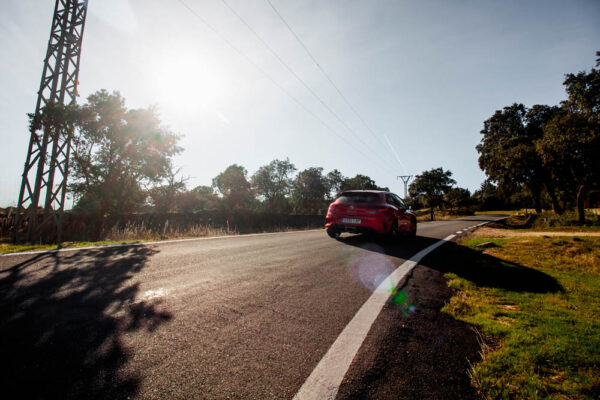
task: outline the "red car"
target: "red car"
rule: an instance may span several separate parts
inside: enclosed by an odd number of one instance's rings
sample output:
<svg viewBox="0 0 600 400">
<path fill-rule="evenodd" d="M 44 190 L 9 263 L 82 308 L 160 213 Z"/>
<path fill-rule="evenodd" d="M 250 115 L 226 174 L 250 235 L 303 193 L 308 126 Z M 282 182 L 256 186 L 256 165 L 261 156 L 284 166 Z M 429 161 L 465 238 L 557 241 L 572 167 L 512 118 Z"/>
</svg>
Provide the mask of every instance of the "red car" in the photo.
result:
<svg viewBox="0 0 600 400">
<path fill-rule="evenodd" d="M 389 192 L 370 190 L 353 190 L 341 192 L 333 203 L 329 207 L 326 218 L 326 230 L 330 237 L 337 238 L 342 232 L 365 233 L 372 233 L 395 236 L 405 235 L 410 236 L 416 236 L 417 222 L 415 214 L 406 206 L 399 196 Z"/>
</svg>

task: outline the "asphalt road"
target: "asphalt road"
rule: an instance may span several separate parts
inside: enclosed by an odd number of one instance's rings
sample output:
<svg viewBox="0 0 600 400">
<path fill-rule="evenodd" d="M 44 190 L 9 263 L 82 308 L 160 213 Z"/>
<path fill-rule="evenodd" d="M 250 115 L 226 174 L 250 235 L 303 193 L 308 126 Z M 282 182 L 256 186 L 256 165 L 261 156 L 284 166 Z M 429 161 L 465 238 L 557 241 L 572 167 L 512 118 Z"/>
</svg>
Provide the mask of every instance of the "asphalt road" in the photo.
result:
<svg viewBox="0 0 600 400">
<path fill-rule="evenodd" d="M 14 398 L 33 398 L 246 399 L 292 399 L 335 340 L 383 278 L 418 251 L 455 232 L 499 217 L 495 216 L 479 216 L 455 220 L 420 224 L 416 238 L 396 242 L 374 241 L 361 236 L 345 235 L 339 241 L 328 238 L 324 230 L 246 236 L 131 246 L 0 257 L 0 355 L 4 393 L 13 393 Z M 396 307 L 397 317 L 380 316 L 348 372 L 338 398 L 368 398 L 367 392 L 379 398 L 398 398 L 397 389 L 377 392 L 372 386 L 385 384 L 373 379 L 371 366 L 386 370 L 368 354 L 379 354 L 390 332 L 398 332 L 400 320 L 426 314 L 415 297 Z M 420 293 L 434 299 L 436 293 Z M 368 391 L 364 389 L 365 382 L 371 385 Z"/>
</svg>

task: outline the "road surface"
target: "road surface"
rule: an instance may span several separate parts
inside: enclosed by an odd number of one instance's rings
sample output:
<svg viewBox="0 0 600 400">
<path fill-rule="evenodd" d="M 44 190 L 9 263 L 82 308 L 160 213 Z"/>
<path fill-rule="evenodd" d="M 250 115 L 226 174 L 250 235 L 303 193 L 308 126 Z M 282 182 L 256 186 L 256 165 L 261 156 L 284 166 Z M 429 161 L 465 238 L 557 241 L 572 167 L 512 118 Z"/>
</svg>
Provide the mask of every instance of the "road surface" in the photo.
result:
<svg viewBox="0 0 600 400">
<path fill-rule="evenodd" d="M 385 277 L 416 253 L 450 234 L 461 234 L 475 225 L 499 218 L 495 216 L 477 216 L 448 221 L 420 223 L 416 238 L 395 242 L 373 241 L 360 235 L 344 235 L 341 240 L 329 239 L 324 230 L 268 234 L 58 252 L 4 256 L 0 258 L 0 355 L 3 367 L 3 389 L 17 398 L 26 398 L 253 399 L 292 399 L 353 317 Z M 368 398 L 374 389 L 365 390 L 366 384 L 383 386 L 376 398 L 402 398 L 396 390 L 373 378 L 373 365 L 381 374 L 386 368 L 380 357 L 390 335 L 412 319 L 427 316 L 426 295 L 435 300 L 437 293 L 415 293 L 413 298 L 395 297 L 394 306 L 379 315 L 351 366 L 338 393 L 338 398 Z M 425 273 L 413 272 L 413 279 L 428 279 Z M 394 340 L 404 340 L 397 333 Z M 436 276 L 438 286 L 444 283 Z"/>
</svg>

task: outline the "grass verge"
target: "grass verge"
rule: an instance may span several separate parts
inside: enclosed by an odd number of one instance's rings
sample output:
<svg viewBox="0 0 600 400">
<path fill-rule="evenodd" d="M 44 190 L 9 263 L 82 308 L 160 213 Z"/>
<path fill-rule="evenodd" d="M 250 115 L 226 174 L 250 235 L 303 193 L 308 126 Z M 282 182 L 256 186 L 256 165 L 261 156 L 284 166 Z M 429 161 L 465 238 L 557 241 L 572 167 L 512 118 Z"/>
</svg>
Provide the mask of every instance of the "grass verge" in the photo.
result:
<svg viewBox="0 0 600 400">
<path fill-rule="evenodd" d="M 516 289 L 500 285 L 478 284 L 453 272 L 445 274 L 449 286 L 457 291 L 442 311 L 457 319 L 474 325 L 486 335 L 495 338 L 494 345 L 482 345 L 483 360 L 471 369 L 472 384 L 487 398 L 502 399 L 599 399 L 600 393 L 600 237 L 567 237 L 549 238 L 540 237 L 502 239 L 494 238 L 464 239 L 460 244 L 473 252 L 481 253 L 475 267 L 483 270 L 490 261 L 507 271 L 514 268 L 528 269 L 546 275 L 557 282 L 560 289 L 545 290 L 527 290 L 527 283 Z"/>
<path fill-rule="evenodd" d="M 475 215 L 511 215 L 520 213 L 522 210 L 495 210 L 490 211 L 475 211 Z"/>
<path fill-rule="evenodd" d="M 22 244 L 0 243 L 0 254 L 15 253 L 21 252 L 36 251 L 49 250 L 95 246 L 101 246 L 136 243 L 144 242 L 146 240 L 135 240 L 113 241 L 106 240 L 108 241 L 88 242 L 65 242 L 59 245 L 55 244 L 51 245 L 39 244 Z"/>
</svg>

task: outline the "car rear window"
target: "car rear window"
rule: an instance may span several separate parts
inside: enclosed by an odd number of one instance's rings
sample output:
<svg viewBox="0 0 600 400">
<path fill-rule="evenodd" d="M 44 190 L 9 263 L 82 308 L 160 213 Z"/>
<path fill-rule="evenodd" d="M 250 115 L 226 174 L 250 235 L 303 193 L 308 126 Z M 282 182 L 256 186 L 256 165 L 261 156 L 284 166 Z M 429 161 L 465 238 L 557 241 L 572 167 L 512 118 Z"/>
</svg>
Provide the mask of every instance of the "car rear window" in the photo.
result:
<svg viewBox="0 0 600 400">
<path fill-rule="evenodd" d="M 377 203 L 380 199 L 379 194 L 373 193 L 344 193 L 337 199 L 341 202 L 348 203 Z"/>
</svg>

